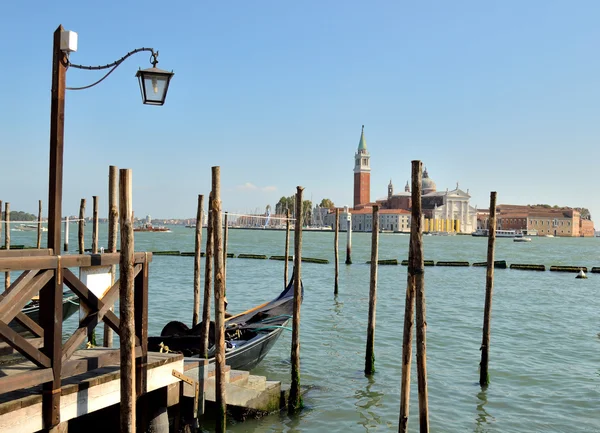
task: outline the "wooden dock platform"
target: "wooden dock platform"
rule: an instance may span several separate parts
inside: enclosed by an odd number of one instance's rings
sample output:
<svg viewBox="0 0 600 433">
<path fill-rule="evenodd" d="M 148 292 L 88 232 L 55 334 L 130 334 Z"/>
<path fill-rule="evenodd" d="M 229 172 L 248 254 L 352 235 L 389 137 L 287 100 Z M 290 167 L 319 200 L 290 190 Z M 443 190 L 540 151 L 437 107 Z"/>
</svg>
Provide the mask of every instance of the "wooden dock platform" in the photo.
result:
<svg viewBox="0 0 600 433">
<path fill-rule="evenodd" d="M 62 379 L 60 406 L 61 423 L 119 403 L 120 397 L 119 349 L 95 348 L 97 349 L 77 350 L 71 358 L 83 363 L 94 362 L 98 359 L 115 359 L 106 365 L 85 373 Z M 25 433 L 38 431 L 43 428 L 42 409 L 42 386 L 38 386 L 0 394 L 0 431 Z M 173 370 L 184 372 L 183 356 L 179 354 L 167 354 L 148 352 L 147 371 L 147 386 L 145 392 L 150 392 L 179 382 L 179 379 L 172 375 Z M 35 366 L 30 361 L 0 367 L 0 377 L 5 377 L 31 370 Z"/>
</svg>

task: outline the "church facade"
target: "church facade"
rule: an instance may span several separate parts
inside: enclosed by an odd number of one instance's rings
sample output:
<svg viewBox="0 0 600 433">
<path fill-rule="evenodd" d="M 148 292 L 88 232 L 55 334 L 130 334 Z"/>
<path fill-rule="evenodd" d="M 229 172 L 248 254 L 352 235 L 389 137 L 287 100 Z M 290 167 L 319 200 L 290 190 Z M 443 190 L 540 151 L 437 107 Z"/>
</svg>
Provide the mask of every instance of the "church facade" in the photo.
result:
<svg viewBox="0 0 600 433">
<path fill-rule="evenodd" d="M 477 210 L 470 205 L 470 198 L 469 191 L 463 191 L 458 184 L 454 190 L 437 191 L 436 183 L 430 177 L 425 167 L 422 177 L 422 196 L 421 200 L 424 219 L 424 232 L 444 232 L 471 233 L 477 229 Z M 409 183 L 407 182 L 402 192 L 394 193 L 392 181 L 388 184 L 387 197 L 370 203 L 370 155 L 367 149 L 363 126 L 357 152 L 355 154 L 354 179 L 354 212 L 362 211 L 376 204 L 383 210 L 389 211 L 394 210 L 405 212 L 410 211 L 412 207 L 412 198 Z"/>
</svg>

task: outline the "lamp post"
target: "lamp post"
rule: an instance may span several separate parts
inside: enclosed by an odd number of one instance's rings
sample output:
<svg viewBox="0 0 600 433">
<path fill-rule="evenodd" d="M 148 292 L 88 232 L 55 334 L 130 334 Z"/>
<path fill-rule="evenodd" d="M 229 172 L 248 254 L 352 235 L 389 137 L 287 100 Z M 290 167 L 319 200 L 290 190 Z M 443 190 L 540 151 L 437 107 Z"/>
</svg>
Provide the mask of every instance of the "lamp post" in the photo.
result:
<svg viewBox="0 0 600 433">
<path fill-rule="evenodd" d="M 69 53 L 77 50 L 77 33 L 66 31 L 60 24 L 54 33 L 51 100 L 49 172 L 48 227 L 48 248 L 52 250 L 54 255 L 59 255 L 61 250 L 61 226 L 62 204 L 65 90 L 82 90 L 97 85 L 115 70 L 126 59 L 137 52 L 150 51 L 152 68 L 138 71 L 136 75 L 139 81 L 144 105 L 163 105 L 173 73 L 156 68 L 158 52 L 151 48 L 139 48 L 128 53 L 120 59 L 110 64 L 102 66 L 85 66 L 72 64 L 69 60 Z M 62 296 L 63 288 L 62 273 L 59 258 L 54 277 L 40 290 L 40 323 L 44 330 L 44 341 L 43 352 L 50 359 L 53 372 L 53 380 L 43 384 L 43 413 L 44 429 L 50 429 L 60 423 L 60 401 L 62 340 Z M 69 67 L 91 70 L 111 69 L 104 77 L 89 86 L 74 88 L 66 88 L 66 72 Z"/>
</svg>

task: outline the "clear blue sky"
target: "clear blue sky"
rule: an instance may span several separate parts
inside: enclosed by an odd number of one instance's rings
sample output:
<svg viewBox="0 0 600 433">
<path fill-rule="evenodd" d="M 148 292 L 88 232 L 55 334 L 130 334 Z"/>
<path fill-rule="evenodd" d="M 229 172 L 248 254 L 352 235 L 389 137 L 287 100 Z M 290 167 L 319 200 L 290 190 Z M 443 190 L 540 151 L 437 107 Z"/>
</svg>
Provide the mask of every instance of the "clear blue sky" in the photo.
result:
<svg viewBox="0 0 600 433">
<path fill-rule="evenodd" d="M 11 202 L 12 209 L 37 213 L 37 199 L 47 200 L 52 34 L 59 24 L 79 34 L 79 50 L 70 57 L 74 64 L 105 65 L 137 47 L 148 46 L 160 50 L 159 67 L 175 71 L 165 107 L 142 106 L 135 71 L 150 66 L 146 52 L 130 58 L 101 84 L 89 90 L 67 93 L 65 135 L 64 214 L 77 214 L 80 198 L 100 195 L 102 216 L 106 214 L 108 165 L 133 169 L 134 207 L 137 216 L 193 218 L 199 193 L 209 195 L 211 166 L 221 165 L 223 207 L 230 211 L 254 211 L 294 193 L 297 184 L 305 187 L 305 197 L 317 201 L 327 196 L 337 205 L 352 204 L 353 160 L 363 123 L 372 162 L 371 198 L 385 197 L 390 177 L 399 190 L 410 177 L 410 160 L 421 159 L 440 190 L 455 187 L 457 181 L 472 194 L 472 205 L 488 207 L 490 190 L 498 191 L 498 203 L 525 204 L 543 203 L 589 207 L 595 220 L 600 221 L 600 201 L 598 197 L 600 150 L 600 1 L 427 1 L 344 1 L 122 2 L 8 2 L 3 5 L 0 47 L 6 58 L 2 73 L 0 199 Z M 67 75 L 68 86 L 87 85 L 100 77 L 98 73 L 70 69 Z"/>
</svg>

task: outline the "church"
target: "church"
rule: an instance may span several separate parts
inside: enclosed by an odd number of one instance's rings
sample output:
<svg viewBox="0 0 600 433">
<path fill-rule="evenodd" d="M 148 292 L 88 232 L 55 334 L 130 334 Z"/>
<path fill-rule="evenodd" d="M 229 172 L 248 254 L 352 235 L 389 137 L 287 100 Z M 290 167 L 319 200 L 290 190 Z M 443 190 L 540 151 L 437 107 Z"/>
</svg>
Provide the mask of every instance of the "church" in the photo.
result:
<svg viewBox="0 0 600 433">
<path fill-rule="evenodd" d="M 460 190 L 458 182 L 453 190 L 437 191 L 436 183 L 429 176 L 427 169 L 425 167 L 422 177 L 422 207 L 424 219 L 423 231 L 428 232 L 471 233 L 477 228 L 477 210 L 469 205 L 470 198 L 469 191 Z M 370 155 L 367 148 L 363 125 L 359 142 L 358 148 L 355 154 L 354 177 L 354 213 L 362 213 L 376 204 L 383 210 L 398 210 L 409 211 L 412 207 L 412 201 L 409 183 L 407 182 L 403 191 L 395 193 L 392 181 L 388 184 L 387 197 L 371 202 L 370 197 Z"/>
</svg>

